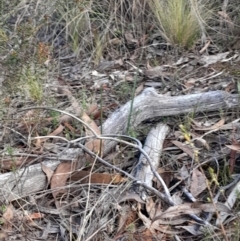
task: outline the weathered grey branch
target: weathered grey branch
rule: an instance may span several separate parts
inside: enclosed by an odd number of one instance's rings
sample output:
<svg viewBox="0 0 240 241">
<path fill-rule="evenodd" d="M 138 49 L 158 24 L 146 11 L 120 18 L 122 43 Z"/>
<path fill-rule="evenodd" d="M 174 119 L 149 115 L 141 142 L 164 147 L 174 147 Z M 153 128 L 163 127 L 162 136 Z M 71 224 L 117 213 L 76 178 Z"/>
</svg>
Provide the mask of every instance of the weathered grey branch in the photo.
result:
<svg viewBox="0 0 240 241">
<path fill-rule="evenodd" d="M 169 127 L 167 125 L 159 123 L 156 127 L 152 128 L 148 134 L 148 135 L 144 144 L 144 150 L 149 156 L 151 160 L 151 164 L 149 164 L 146 158 L 143 154 L 141 154 L 137 165 L 136 166 L 133 171 L 133 176 L 139 180 L 145 182 L 147 185 L 152 186 L 152 180 L 154 176 L 153 172 L 157 171 L 157 169 L 159 166 L 159 162 L 162 151 L 163 141 L 164 143 L 165 138 L 169 131 Z"/>
<path fill-rule="evenodd" d="M 21 197 L 36 193 L 47 188 L 47 180 L 46 176 L 42 170 L 41 164 L 36 164 L 25 168 L 21 168 L 20 170 L 13 172 L 11 172 L 0 175 L 0 200 L 2 201 L 6 200 L 9 201 L 21 198 Z M 45 165 L 54 170 L 58 165 L 59 165 L 60 161 L 52 161 L 48 160 L 43 162 Z"/>
<path fill-rule="evenodd" d="M 135 127 L 145 120 L 150 118 L 159 117 L 170 116 L 188 113 L 221 110 L 238 106 L 239 104 L 239 95 L 232 95 L 226 92 L 222 91 L 213 91 L 204 93 L 187 95 L 183 96 L 169 97 L 157 94 L 156 90 L 153 88 L 147 88 L 138 96 L 134 100 L 133 107 L 133 111 L 131 114 L 131 127 Z M 117 111 L 113 112 L 111 116 L 107 119 L 103 125 L 103 134 L 126 134 L 128 119 L 130 112 L 131 101 L 129 101 Z M 115 142 L 111 141 L 106 141 L 105 144 L 104 153 L 108 153 L 116 144 Z"/>
<path fill-rule="evenodd" d="M 192 112 L 199 112 L 221 110 L 238 106 L 239 99 L 238 95 L 232 95 L 222 91 L 216 91 L 198 94 L 173 97 L 168 97 L 160 95 L 152 88 L 147 88 L 145 91 L 134 99 L 133 107 L 133 111 L 131 115 L 131 125 L 136 126 L 144 120 L 156 117 L 177 115 Z M 8 173 L 0 175 L 0 200 L 11 200 L 25 196 L 43 190 L 46 186 L 46 177 L 41 168 L 40 163 L 27 168 L 27 170 L 21 169 L 13 173 Z M 126 134 L 128 119 L 130 112 L 131 101 L 130 101 L 113 113 L 105 122 L 103 126 L 103 134 Z M 105 145 L 104 154 L 108 153 L 114 146 L 117 142 L 109 141 L 105 141 Z M 58 165 L 59 161 L 54 161 L 46 160 L 45 165 L 49 165 L 53 169 Z M 73 150 L 76 155 L 79 154 L 79 150 Z"/>
<path fill-rule="evenodd" d="M 141 181 L 146 183 L 148 186 L 152 186 L 152 182 L 154 175 L 155 175 L 162 185 L 166 195 L 167 195 L 170 200 L 171 198 L 170 194 L 166 185 L 162 179 L 157 172 L 157 169 L 159 166 L 160 157 L 162 152 L 162 148 L 165 138 L 170 130 L 168 126 L 164 124 L 160 123 L 156 126 L 156 127 L 152 128 L 148 134 L 148 135 L 144 144 L 144 148 L 143 148 L 150 158 L 150 164 L 147 160 L 146 158 L 142 153 L 140 156 L 138 163 L 134 169 L 133 172 L 133 176 L 137 179 Z"/>
</svg>

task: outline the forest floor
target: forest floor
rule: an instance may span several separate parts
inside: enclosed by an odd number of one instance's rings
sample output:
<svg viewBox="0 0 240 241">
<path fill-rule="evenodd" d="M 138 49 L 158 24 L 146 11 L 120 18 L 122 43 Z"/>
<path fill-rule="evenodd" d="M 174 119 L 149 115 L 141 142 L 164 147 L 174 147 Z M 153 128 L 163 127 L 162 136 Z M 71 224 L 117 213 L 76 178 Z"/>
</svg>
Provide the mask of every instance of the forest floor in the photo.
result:
<svg viewBox="0 0 240 241">
<path fill-rule="evenodd" d="M 148 132 L 160 122 L 170 128 L 163 144 L 157 151 L 161 154 L 157 171 L 169 190 L 174 203 L 173 207 L 159 198 L 155 193 L 146 190 L 145 194 L 130 192 L 134 181 L 115 170 L 116 167 L 131 175 L 140 157 L 140 150 L 121 141 L 105 154 L 101 142 L 91 141 L 98 146 L 91 147 L 84 137 L 93 135 L 84 123 L 89 125 L 100 137 L 105 121 L 127 103 L 131 103 L 149 87 L 154 88 L 161 97 L 183 96 L 214 91 L 222 91 L 235 96 L 240 92 L 240 36 L 231 35 L 226 23 L 217 25 L 218 32 L 211 31 L 203 42 L 199 40 L 191 49 L 179 48 L 166 43 L 156 29 L 150 23 L 147 31 L 128 29 L 122 34 L 100 40 L 102 29 L 93 28 L 91 34 L 87 35 L 85 43 L 79 48 L 72 44 L 73 39 L 80 41 L 77 36 L 69 40 L 66 36 L 64 21 L 57 22 L 55 15 L 42 14 L 44 6 L 31 3 L 23 5 L 16 5 L 10 12 L 8 3 L 2 10 L 0 33 L 0 154 L 1 158 L 0 181 L 0 240 L 154 240 L 239 240 L 240 221 L 239 217 L 240 145 L 239 106 L 218 109 L 208 112 L 191 112 L 179 115 L 150 118 L 136 126 L 129 125 L 120 133 L 136 139 L 144 145 Z M 77 147 L 76 142 L 95 152 L 111 166 L 106 166 L 95 157 L 91 157 Z M 152 183 L 153 188 L 164 193 L 162 186 L 155 177 Z M 200 220 L 194 219 L 191 215 L 196 215 Z M 39 22 L 33 22 L 38 16 Z"/>
</svg>

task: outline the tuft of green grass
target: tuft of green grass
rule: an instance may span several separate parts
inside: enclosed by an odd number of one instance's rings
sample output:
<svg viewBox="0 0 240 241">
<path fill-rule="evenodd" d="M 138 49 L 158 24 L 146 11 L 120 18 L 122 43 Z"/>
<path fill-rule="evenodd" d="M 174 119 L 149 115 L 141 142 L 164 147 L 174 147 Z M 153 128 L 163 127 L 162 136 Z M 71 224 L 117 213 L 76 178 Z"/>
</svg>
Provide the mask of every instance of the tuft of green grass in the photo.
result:
<svg viewBox="0 0 240 241">
<path fill-rule="evenodd" d="M 40 72 L 33 64 L 29 66 L 23 66 L 22 71 L 20 78 L 23 85 L 23 89 L 29 98 L 30 97 L 33 101 L 40 102 L 43 100 L 43 94 L 44 90 L 42 80 L 40 77 Z"/>
<path fill-rule="evenodd" d="M 169 1 L 161 0 L 150 0 L 149 3 L 151 9 L 154 14 L 156 20 L 162 36 L 167 42 L 181 47 L 188 48 L 192 47 L 196 42 L 204 31 L 204 25 L 209 18 L 209 13 L 203 1 L 191 0 L 167 0 Z"/>
</svg>

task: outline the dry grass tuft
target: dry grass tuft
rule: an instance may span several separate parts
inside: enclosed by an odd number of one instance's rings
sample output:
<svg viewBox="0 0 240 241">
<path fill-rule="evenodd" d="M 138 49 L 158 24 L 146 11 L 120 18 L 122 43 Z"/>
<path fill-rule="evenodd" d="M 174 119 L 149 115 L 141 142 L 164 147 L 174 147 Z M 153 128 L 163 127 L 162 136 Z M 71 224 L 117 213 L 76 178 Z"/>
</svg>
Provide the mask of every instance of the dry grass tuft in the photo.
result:
<svg viewBox="0 0 240 241">
<path fill-rule="evenodd" d="M 181 47 L 189 48 L 193 46 L 204 31 L 204 24 L 209 18 L 209 13 L 206 9 L 206 6 L 203 1 L 190 0 L 170 0 L 166 1 L 160 0 L 150 0 L 149 3 L 151 9 L 154 14 L 158 24 L 162 37 L 168 42 L 174 45 L 177 45 Z"/>
</svg>

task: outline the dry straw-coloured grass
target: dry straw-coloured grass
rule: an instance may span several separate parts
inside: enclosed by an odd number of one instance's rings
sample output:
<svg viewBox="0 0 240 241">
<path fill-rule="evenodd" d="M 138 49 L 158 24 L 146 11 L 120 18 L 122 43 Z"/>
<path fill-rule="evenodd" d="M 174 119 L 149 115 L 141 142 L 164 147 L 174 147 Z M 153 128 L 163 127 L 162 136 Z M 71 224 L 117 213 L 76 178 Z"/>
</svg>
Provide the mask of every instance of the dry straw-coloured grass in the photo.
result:
<svg viewBox="0 0 240 241">
<path fill-rule="evenodd" d="M 163 38 L 169 43 L 182 47 L 188 48 L 193 46 L 193 45 L 204 32 L 204 25 L 209 18 L 209 11 L 206 10 L 206 6 L 203 1 L 189 0 L 170 0 L 166 1 L 162 0 L 150 0 L 149 3 L 151 9 L 154 14 L 157 21 L 158 27 Z"/>
</svg>

